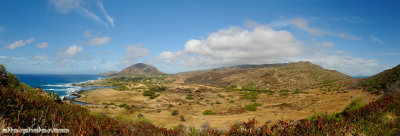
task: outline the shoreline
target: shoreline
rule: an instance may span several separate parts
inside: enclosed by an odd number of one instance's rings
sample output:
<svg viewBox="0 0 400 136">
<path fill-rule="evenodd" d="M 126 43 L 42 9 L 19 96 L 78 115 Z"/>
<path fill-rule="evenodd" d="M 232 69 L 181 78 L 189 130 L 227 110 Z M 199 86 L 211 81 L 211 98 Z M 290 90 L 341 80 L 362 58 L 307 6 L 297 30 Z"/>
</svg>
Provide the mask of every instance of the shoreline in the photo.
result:
<svg viewBox="0 0 400 136">
<path fill-rule="evenodd" d="M 81 94 L 86 91 L 90 91 L 99 89 L 110 88 L 116 88 L 112 86 L 100 86 L 102 87 L 96 86 L 79 86 L 83 88 L 85 87 L 89 87 L 93 89 L 87 89 L 89 90 L 82 89 L 77 92 L 76 92 L 72 94 L 71 95 L 71 96 L 75 96 L 75 97 L 70 99 L 65 97 L 63 98 L 66 98 L 62 101 L 66 100 L 71 102 L 72 103 L 84 106 L 87 106 L 91 104 L 92 103 L 81 102 L 83 101 L 78 101 L 75 99 L 83 97 L 82 96 Z"/>
</svg>

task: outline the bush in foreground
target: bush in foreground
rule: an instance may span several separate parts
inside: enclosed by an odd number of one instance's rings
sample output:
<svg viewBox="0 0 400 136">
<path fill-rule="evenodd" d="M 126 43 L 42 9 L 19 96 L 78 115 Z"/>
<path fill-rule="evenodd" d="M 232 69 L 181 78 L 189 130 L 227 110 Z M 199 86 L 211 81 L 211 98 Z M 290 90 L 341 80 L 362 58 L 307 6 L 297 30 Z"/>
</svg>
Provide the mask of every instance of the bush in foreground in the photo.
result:
<svg viewBox="0 0 400 136">
<path fill-rule="evenodd" d="M 214 112 L 210 110 L 205 110 L 203 113 L 203 115 L 214 115 Z"/>
</svg>

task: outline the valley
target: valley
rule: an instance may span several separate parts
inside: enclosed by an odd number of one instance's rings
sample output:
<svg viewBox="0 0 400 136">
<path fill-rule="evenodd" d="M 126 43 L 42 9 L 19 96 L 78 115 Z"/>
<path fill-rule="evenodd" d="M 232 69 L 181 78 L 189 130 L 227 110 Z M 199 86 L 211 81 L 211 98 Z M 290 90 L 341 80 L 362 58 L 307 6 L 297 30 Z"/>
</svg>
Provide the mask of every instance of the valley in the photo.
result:
<svg viewBox="0 0 400 136">
<path fill-rule="evenodd" d="M 230 72 L 229 79 L 215 78 L 220 75 L 211 73 L 205 74 L 210 70 L 195 72 L 190 74 L 186 73 L 168 76 L 150 77 L 136 77 L 132 76 L 128 77 L 111 77 L 100 81 L 84 84 L 89 85 L 105 86 L 112 85 L 119 88 L 113 89 L 101 89 L 82 92 L 80 97 L 74 101 L 89 103 L 86 107 L 94 114 L 104 114 L 122 120 L 130 122 L 134 122 L 138 116 L 143 116 L 150 122 L 158 127 L 175 128 L 194 127 L 198 129 L 211 128 L 225 130 L 236 124 L 254 119 L 263 124 L 267 122 L 274 124 L 281 120 L 286 121 L 303 119 L 311 116 L 315 114 L 329 114 L 342 112 L 351 101 L 360 98 L 366 103 L 374 101 L 381 96 L 372 94 L 354 86 L 359 81 L 337 72 L 325 70 L 312 64 L 300 62 L 277 67 L 247 68 L 220 69 L 214 70 L 220 73 Z M 241 77 L 243 72 L 247 75 L 248 71 L 252 72 L 257 71 L 262 74 L 269 74 L 273 77 L 268 71 L 273 71 L 273 73 L 279 73 L 281 78 L 277 78 L 273 80 L 268 80 L 269 77 L 263 77 L 264 83 L 260 82 L 254 83 L 255 80 L 246 80 L 253 83 L 244 83 L 244 80 L 237 80 L 233 77 Z M 302 77 L 303 80 L 290 81 L 286 82 L 276 82 L 285 79 L 294 77 Z M 214 84 L 200 83 L 203 82 L 220 82 L 229 83 L 225 86 L 218 86 Z M 277 85 L 270 88 L 261 89 L 263 84 L 268 84 Z M 303 71 L 319 72 L 317 76 Z M 258 78 L 257 74 L 253 74 L 252 78 Z M 215 79 L 204 80 L 208 76 Z M 299 70 L 303 74 L 296 74 Z M 197 75 L 203 75 L 200 79 Z M 193 83 L 194 80 L 199 83 Z M 267 71 L 264 73 L 259 71 Z"/>
</svg>

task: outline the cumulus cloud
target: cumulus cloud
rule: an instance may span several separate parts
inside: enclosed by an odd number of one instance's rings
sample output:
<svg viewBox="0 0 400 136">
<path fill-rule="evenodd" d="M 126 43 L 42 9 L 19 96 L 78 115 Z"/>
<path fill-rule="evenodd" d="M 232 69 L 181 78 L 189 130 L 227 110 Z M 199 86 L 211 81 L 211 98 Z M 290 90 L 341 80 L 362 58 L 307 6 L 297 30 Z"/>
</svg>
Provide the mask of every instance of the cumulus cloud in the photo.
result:
<svg viewBox="0 0 400 136">
<path fill-rule="evenodd" d="M 270 63 L 279 62 L 282 57 L 298 55 L 302 50 L 302 43 L 294 38 L 290 32 L 281 30 L 282 31 L 277 31 L 267 26 L 261 25 L 257 25 L 249 29 L 238 27 L 232 27 L 224 29 L 220 29 L 219 31 L 209 34 L 207 38 L 203 39 L 192 39 L 186 42 L 184 50 L 173 52 L 163 52 L 156 58 L 160 58 L 167 63 L 179 61 L 186 66 L 204 66 L 212 67 L 245 64 L 251 64 Z"/>
<path fill-rule="evenodd" d="M 48 43 L 46 42 L 43 42 L 36 44 L 36 47 L 39 48 L 47 48 L 48 47 Z"/>
<path fill-rule="evenodd" d="M 325 41 L 321 42 L 315 42 L 315 45 L 325 47 L 334 47 L 334 43 Z"/>
<path fill-rule="evenodd" d="M 32 37 L 24 41 L 27 43 L 28 44 L 32 43 L 35 39 L 36 38 Z"/>
<path fill-rule="evenodd" d="M 111 38 L 109 37 L 103 36 L 105 37 L 96 37 L 91 39 L 87 44 L 93 46 L 103 45 L 108 44 L 111 40 Z"/>
<path fill-rule="evenodd" d="M 334 43 L 325 41 L 321 42 L 310 42 L 318 45 L 316 46 L 307 46 L 302 42 L 297 40 L 290 32 L 283 30 L 275 30 L 265 25 L 252 25 L 254 26 L 249 28 L 235 27 L 230 27 L 225 29 L 221 29 L 216 32 L 212 32 L 203 39 L 194 39 L 188 40 L 184 46 L 184 49 L 173 52 L 169 51 L 164 51 L 155 57 L 158 61 L 168 65 L 182 65 L 191 68 L 205 68 L 237 65 L 244 64 L 259 64 L 278 63 L 302 61 L 310 61 L 315 64 L 321 65 L 325 68 L 330 69 L 337 70 L 344 73 L 352 75 L 372 75 L 384 69 L 384 66 L 380 64 L 377 60 L 350 56 L 344 51 L 338 51 L 328 52 L 319 47 L 320 46 L 329 47 L 333 47 Z"/>
<path fill-rule="evenodd" d="M 358 41 L 363 39 L 361 38 L 356 36 L 348 33 L 346 32 L 342 32 L 338 33 L 338 36 L 344 39 L 351 40 L 357 40 Z"/>
<path fill-rule="evenodd" d="M 380 39 L 374 36 L 370 36 L 370 38 L 371 40 L 380 44 L 381 44 L 385 43 Z"/>
<path fill-rule="evenodd" d="M 6 56 L 0 56 L 0 59 L 5 59 L 9 57 Z"/>
<path fill-rule="evenodd" d="M 341 52 L 336 52 L 332 53 L 325 51 L 317 50 L 313 50 L 308 52 L 308 55 L 306 55 L 302 57 L 297 57 L 289 59 L 287 60 L 292 61 L 309 61 L 315 64 L 317 64 L 325 68 L 339 71 L 346 74 L 351 75 L 357 76 L 358 75 L 372 75 L 377 73 L 385 69 L 386 68 L 377 61 L 378 60 L 372 59 L 362 58 L 349 56 L 348 54 Z"/>
<path fill-rule="evenodd" d="M 7 48 L 11 50 L 13 50 L 13 49 L 25 46 L 26 44 L 23 40 L 19 40 L 17 41 L 16 41 L 10 44 L 5 48 Z"/>
<path fill-rule="evenodd" d="M 133 45 L 127 46 L 126 53 L 127 51 L 127 55 L 122 58 L 121 58 L 120 62 L 120 66 L 123 67 L 129 66 L 135 64 L 137 60 L 137 59 L 149 56 L 150 55 L 150 51 L 148 49 L 141 47 L 144 45 L 140 44 L 136 44 L 138 45 Z"/>
<path fill-rule="evenodd" d="M 68 49 L 62 52 L 59 52 L 57 55 L 64 58 L 70 58 L 72 57 L 83 50 L 84 49 L 80 46 L 78 46 L 74 44 L 75 45 L 73 45 L 69 47 L 68 48 Z"/>
<path fill-rule="evenodd" d="M 81 62 L 88 62 L 92 59 L 86 54 L 83 54 L 82 51 L 83 51 L 83 47 L 79 46 L 74 44 L 74 45 L 69 46 L 65 51 L 58 52 L 57 55 L 56 59 L 55 64 L 62 66 L 66 66 L 75 65 Z"/>
<path fill-rule="evenodd" d="M 44 55 L 41 55 L 33 56 L 32 59 L 41 60 L 47 60 L 48 59 L 46 55 L 42 54 Z"/>
</svg>

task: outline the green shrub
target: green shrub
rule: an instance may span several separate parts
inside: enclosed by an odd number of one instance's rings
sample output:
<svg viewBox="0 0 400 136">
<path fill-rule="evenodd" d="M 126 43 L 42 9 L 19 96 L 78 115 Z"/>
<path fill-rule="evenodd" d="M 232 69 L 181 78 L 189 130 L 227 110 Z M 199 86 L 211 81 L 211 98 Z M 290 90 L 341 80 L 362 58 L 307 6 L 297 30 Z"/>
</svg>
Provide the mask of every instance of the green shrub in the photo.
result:
<svg viewBox="0 0 400 136">
<path fill-rule="evenodd" d="M 143 94 L 143 96 L 154 96 L 155 94 L 155 92 L 153 91 L 144 91 Z"/>
<path fill-rule="evenodd" d="M 170 108 L 174 107 L 174 105 L 170 104 L 169 103 L 168 108 Z"/>
<path fill-rule="evenodd" d="M 180 113 L 176 110 L 173 110 L 172 113 L 172 115 L 178 115 Z"/>
<path fill-rule="evenodd" d="M 159 94 L 155 94 L 157 95 L 150 96 L 150 99 L 153 99 L 161 95 Z"/>
<path fill-rule="evenodd" d="M 214 115 L 215 113 L 213 111 L 209 110 L 205 110 L 203 113 L 203 115 Z"/>
<path fill-rule="evenodd" d="M 229 103 L 234 103 L 234 100 L 230 100 Z"/>
<path fill-rule="evenodd" d="M 345 114 L 347 114 L 353 111 L 357 110 L 366 104 L 360 96 L 359 98 L 358 98 L 354 100 L 346 107 L 342 113 Z"/>
<path fill-rule="evenodd" d="M 284 96 L 289 96 L 289 93 L 285 92 L 284 93 L 280 93 L 279 95 Z"/>
<path fill-rule="evenodd" d="M 190 95 L 187 95 L 186 99 L 188 100 L 192 100 L 193 99 L 192 95 L 188 94 Z"/>
<path fill-rule="evenodd" d="M 300 89 L 296 89 L 293 93 L 294 94 L 298 94 L 302 92 Z"/>
<path fill-rule="evenodd" d="M 57 100 L 61 100 L 58 94 L 53 91 L 50 91 L 50 93 L 48 95 L 49 98 L 56 101 Z"/>
<path fill-rule="evenodd" d="M 252 104 L 246 105 L 245 110 L 250 111 L 256 111 L 258 106 L 259 106 L 263 105 L 259 103 L 254 103 Z"/>
<path fill-rule="evenodd" d="M 216 104 L 221 104 L 221 102 L 217 101 Z"/>
<path fill-rule="evenodd" d="M 128 106 L 128 105 L 124 103 L 117 106 L 121 107 L 124 107 Z"/>
<path fill-rule="evenodd" d="M 157 94 L 153 91 L 148 90 L 150 91 L 145 91 L 143 92 L 143 96 L 150 96 L 150 99 L 153 99 L 161 95 L 159 94 Z"/>
<path fill-rule="evenodd" d="M 149 91 L 157 92 L 161 92 L 166 90 L 168 88 L 165 86 L 153 86 L 149 88 Z"/>
<path fill-rule="evenodd" d="M 126 86 L 122 84 L 118 83 L 112 83 L 112 86 L 117 88 L 117 90 L 122 91 L 127 90 Z"/>
<path fill-rule="evenodd" d="M 184 122 L 185 120 L 184 116 L 182 114 L 180 117 L 180 121 Z"/>
</svg>

